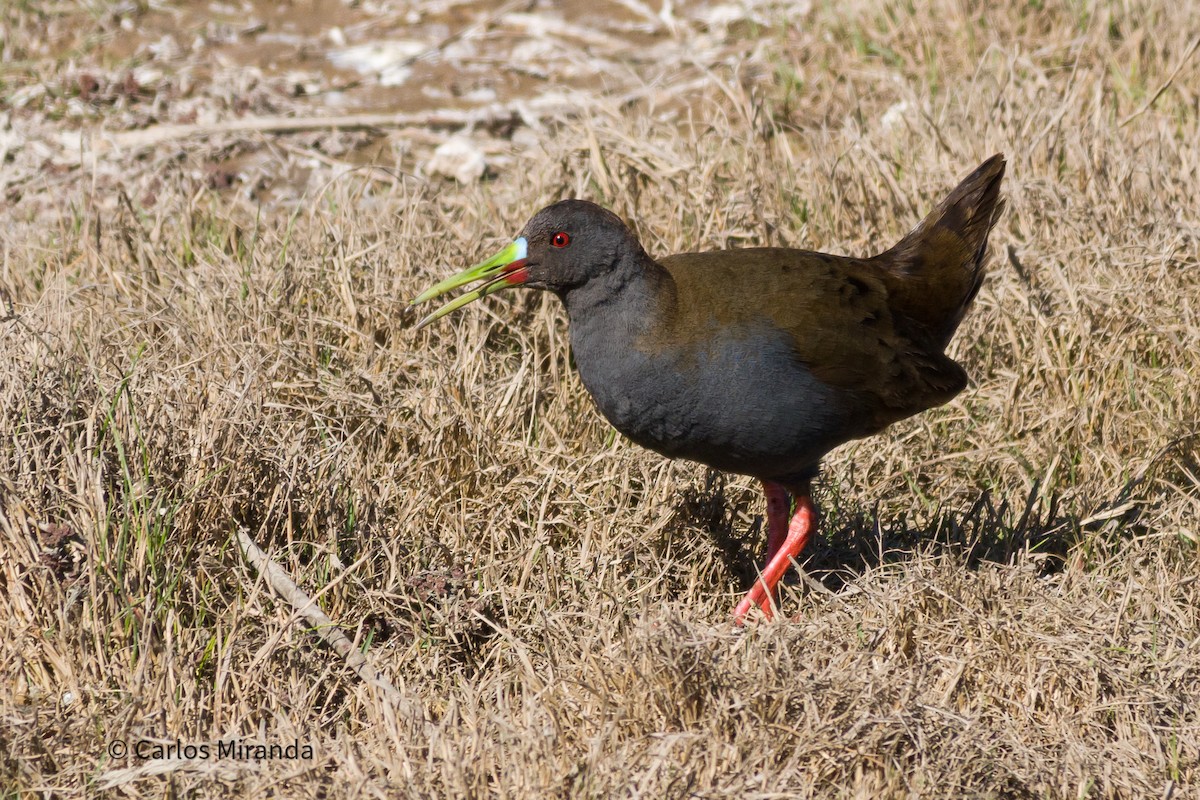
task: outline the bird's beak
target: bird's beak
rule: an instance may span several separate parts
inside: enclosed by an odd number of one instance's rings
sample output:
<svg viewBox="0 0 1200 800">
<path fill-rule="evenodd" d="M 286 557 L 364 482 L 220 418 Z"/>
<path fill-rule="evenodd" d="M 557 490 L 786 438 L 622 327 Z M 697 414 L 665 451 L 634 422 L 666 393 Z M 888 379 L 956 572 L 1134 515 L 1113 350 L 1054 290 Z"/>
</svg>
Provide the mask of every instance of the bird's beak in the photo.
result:
<svg viewBox="0 0 1200 800">
<path fill-rule="evenodd" d="M 524 237 L 520 237 L 490 259 L 469 268 L 436 284 L 413 300 L 410 305 L 416 305 L 440 296 L 456 288 L 481 280 L 487 280 L 484 284 L 439 308 L 422 319 L 417 325 L 418 329 L 482 297 L 525 282 L 529 278 L 526 266 L 527 242 Z"/>
</svg>

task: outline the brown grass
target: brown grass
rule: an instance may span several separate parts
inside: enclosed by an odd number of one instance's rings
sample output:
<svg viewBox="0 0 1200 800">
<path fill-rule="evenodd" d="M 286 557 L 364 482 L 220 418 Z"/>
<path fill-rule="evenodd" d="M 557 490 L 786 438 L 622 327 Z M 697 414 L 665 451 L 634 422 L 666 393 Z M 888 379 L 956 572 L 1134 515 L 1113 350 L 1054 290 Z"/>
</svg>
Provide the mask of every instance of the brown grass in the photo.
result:
<svg viewBox="0 0 1200 800">
<path fill-rule="evenodd" d="M 851 2 L 797 14 L 761 5 L 767 23 L 731 27 L 728 62 L 706 64 L 712 81 L 688 96 L 619 106 L 598 95 L 590 113 L 557 121 L 474 186 L 351 172 L 310 182 L 301 202 L 261 205 L 206 178 L 201 146 L 39 178 L 56 208 L 32 203 L 34 180 L 6 199 L 0 283 L 0 657 L 0 796 L 373 797 L 1188 797 L 1200 792 L 1200 213 L 1200 64 L 1187 18 L 1170 3 L 1006 7 Z M 505 294 L 415 334 L 406 299 L 505 240 L 544 202 L 579 193 L 634 218 L 651 252 L 775 243 L 863 254 L 891 243 L 980 159 L 998 150 L 1009 155 L 1008 211 L 993 236 L 993 271 L 952 347 L 974 382 L 954 403 L 831 454 L 818 492 L 823 534 L 807 554 L 810 580 L 786 589 L 781 622 L 731 630 L 728 611 L 752 578 L 764 539 L 756 484 L 643 451 L 616 436 L 596 412 L 570 367 L 564 317 L 552 297 Z M 364 650 L 407 701 L 394 708 L 295 619 L 239 556 L 236 532 L 244 527 Z M 216 743 L 311 744 L 312 760 L 113 757 L 112 742 Z M 32 36 L 39 20 L 10 16 L 11 30 Z"/>
</svg>

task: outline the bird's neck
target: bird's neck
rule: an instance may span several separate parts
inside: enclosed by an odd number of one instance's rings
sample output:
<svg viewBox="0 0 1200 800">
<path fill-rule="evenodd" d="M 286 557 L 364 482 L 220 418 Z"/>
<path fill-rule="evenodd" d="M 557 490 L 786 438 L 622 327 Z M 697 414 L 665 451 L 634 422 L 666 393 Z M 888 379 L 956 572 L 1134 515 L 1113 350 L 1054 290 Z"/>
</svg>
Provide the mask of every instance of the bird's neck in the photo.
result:
<svg viewBox="0 0 1200 800">
<path fill-rule="evenodd" d="M 652 345 L 669 308 L 674 304 L 674 282 L 664 268 L 642 253 L 639 259 L 622 258 L 618 267 L 562 294 L 570 322 L 569 330 L 573 357 L 580 377 L 606 418 L 625 434 L 636 439 L 643 433 L 637 405 L 631 404 L 628 395 L 647 385 L 654 385 L 664 365 L 652 355 Z"/>
<path fill-rule="evenodd" d="M 605 330 L 614 338 L 633 337 L 639 336 L 663 317 L 663 311 L 673 302 L 674 284 L 669 273 L 638 246 L 636 252 L 617 256 L 613 268 L 593 277 L 585 283 L 563 292 L 561 296 L 573 329 L 577 327 L 587 327 L 602 335 Z"/>
</svg>

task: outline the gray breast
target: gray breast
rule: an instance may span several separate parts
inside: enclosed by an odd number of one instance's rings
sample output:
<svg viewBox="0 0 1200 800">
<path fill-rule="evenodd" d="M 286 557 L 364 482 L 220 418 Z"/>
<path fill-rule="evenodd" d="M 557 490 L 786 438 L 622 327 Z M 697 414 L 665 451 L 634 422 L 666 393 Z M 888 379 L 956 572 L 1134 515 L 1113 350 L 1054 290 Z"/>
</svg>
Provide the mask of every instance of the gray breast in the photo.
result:
<svg viewBox="0 0 1200 800">
<path fill-rule="evenodd" d="M 735 339 L 717 336 L 701 347 L 650 354 L 619 337 L 579 336 L 572 325 L 572 341 L 581 378 L 606 418 L 629 439 L 668 456 L 695 460 L 723 470 L 779 479 L 812 472 L 823 455 L 839 444 L 859 434 L 860 409 L 854 397 L 819 382 L 795 357 L 783 333 L 766 327 Z"/>
</svg>

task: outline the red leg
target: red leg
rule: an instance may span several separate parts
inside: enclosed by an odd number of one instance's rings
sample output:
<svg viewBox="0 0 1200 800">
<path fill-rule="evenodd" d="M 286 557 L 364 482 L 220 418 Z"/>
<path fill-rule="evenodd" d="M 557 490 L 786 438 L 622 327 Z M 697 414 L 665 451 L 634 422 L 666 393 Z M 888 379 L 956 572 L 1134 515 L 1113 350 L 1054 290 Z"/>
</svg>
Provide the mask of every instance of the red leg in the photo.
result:
<svg viewBox="0 0 1200 800">
<path fill-rule="evenodd" d="M 761 576 L 735 609 L 735 623 L 740 625 L 753 606 L 757 605 L 769 620 L 773 615 L 770 601 L 779 582 L 791 564 L 792 559 L 797 558 L 804 548 L 816 524 L 816 513 L 809 490 L 806 486 L 804 491 L 796 495 L 796 507 L 783 543 L 769 560 Z"/>
<path fill-rule="evenodd" d="M 779 484 L 763 479 L 762 483 L 767 503 L 767 511 L 768 533 L 766 562 L 769 563 L 774 557 L 786 538 L 791 507 L 791 498 L 786 488 Z"/>
</svg>

